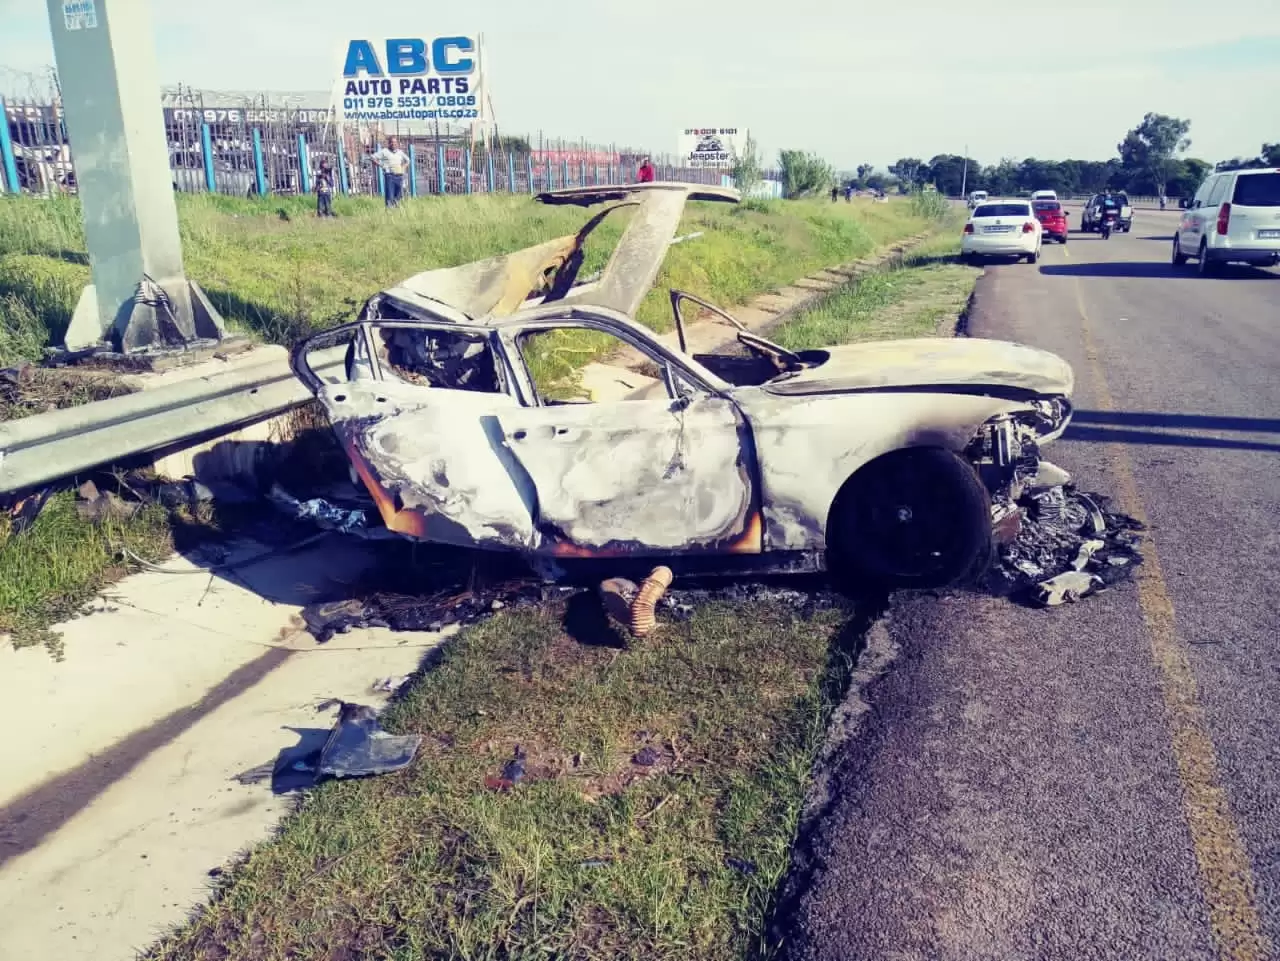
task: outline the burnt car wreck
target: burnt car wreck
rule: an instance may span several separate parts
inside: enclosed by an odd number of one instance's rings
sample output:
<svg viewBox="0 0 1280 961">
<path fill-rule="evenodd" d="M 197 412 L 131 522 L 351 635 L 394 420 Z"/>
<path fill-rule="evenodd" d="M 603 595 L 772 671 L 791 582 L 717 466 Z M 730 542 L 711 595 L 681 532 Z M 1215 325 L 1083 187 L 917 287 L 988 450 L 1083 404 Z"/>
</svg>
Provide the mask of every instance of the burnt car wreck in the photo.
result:
<svg viewBox="0 0 1280 961">
<path fill-rule="evenodd" d="M 887 586 L 945 586 L 987 571 L 999 545 L 1016 537 L 1030 497 L 1068 481 L 1066 473 L 1041 458 L 1042 448 L 1062 435 L 1070 420 L 1073 373 L 1066 362 L 1051 353 L 1008 342 L 967 338 L 898 340 L 792 353 L 749 331 L 726 312 L 680 290 L 669 294 L 681 350 L 672 349 L 633 317 L 655 281 L 687 201 L 738 202 L 731 189 L 659 182 L 618 187 L 558 190 L 538 195 L 545 204 L 606 205 L 578 233 L 485 261 L 421 273 L 369 299 L 354 322 L 300 340 L 292 351 L 292 368 L 323 405 L 353 468 L 390 530 L 409 538 L 466 547 L 521 552 L 551 578 L 579 559 L 634 558 L 650 565 L 659 557 L 674 570 L 726 573 L 832 570 Z M 605 344 L 641 357 L 654 378 L 622 395 L 599 400 L 577 396 L 571 356 Z M 732 353 L 690 354 L 680 309 L 687 304 L 737 330 Z M 586 238 L 619 208 L 634 212 L 599 277 L 580 279 Z"/>
</svg>

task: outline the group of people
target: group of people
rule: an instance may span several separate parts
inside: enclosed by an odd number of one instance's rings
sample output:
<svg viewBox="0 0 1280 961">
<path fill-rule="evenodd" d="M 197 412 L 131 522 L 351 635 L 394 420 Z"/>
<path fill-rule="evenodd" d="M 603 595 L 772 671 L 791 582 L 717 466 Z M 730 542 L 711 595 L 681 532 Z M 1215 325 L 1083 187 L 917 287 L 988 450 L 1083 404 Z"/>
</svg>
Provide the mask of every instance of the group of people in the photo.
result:
<svg viewBox="0 0 1280 961">
<path fill-rule="evenodd" d="M 384 201 L 387 208 L 396 207 L 403 196 L 405 177 L 410 164 L 410 158 L 399 146 L 397 138 L 393 136 L 388 138 L 386 145 L 374 152 L 369 159 L 382 172 Z M 321 160 L 315 178 L 317 201 L 317 217 L 335 217 L 332 208 L 332 199 L 337 183 L 332 164 L 327 158 Z M 655 182 L 656 170 L 649 157 L 645 157 L 637 170 L 637 183 Z"/>
</svg>

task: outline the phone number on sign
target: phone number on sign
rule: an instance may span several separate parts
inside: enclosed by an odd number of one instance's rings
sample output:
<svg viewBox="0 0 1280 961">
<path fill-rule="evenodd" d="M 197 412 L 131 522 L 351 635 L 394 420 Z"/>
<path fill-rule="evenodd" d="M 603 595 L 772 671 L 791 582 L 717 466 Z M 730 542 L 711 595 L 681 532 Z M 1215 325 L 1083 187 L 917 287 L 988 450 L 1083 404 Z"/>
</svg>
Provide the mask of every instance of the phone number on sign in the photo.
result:
<svg viewBox="0 0 1280 961">
<path fill-rule="evenodd" d="M 412 96 L 386 97 L 373 96 L 367 97 L 352 97 L 344 98 L 343 103 L 344 110 L 353 111 L 387 109 L 403 109 L 445 107 L 475 107 L 477 103 L 476 95 L 450 95 Z"/>
</svg>

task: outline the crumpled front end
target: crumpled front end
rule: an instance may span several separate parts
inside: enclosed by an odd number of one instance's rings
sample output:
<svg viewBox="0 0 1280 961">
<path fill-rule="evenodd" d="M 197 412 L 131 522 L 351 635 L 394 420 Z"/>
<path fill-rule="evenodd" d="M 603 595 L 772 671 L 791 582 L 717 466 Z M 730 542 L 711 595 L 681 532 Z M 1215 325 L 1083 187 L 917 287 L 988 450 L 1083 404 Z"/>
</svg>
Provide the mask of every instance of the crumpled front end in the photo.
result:
<svg viewBox="0 0 1280 961">
<path fill-rule="evenodd" d="M 992 497 L 993 522 L 998 541 L 1006 542 L 1016 536 L 1028 505 L 1026 501 L 1039 493 L 1060 487 L 1070 481 L 1070 473 L 1042 458 L 1042 448 L 1061 437 L 1069 425 L 1074 410 L 1066 396 L 1055 396 L 1028 402 L 1022 409 L 1001 414 L 988 420 L 963 452 L 977 470 Z"/>
</svg>

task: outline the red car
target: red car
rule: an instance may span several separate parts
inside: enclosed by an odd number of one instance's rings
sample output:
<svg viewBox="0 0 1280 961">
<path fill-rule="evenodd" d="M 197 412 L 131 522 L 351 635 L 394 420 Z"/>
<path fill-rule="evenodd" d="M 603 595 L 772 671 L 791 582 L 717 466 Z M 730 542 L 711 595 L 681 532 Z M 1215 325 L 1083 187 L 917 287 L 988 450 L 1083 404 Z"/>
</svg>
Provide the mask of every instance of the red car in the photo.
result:
<svg viewBox="0 0 1280 961">
<path fill-rule="evenodd" d="M 1058 201 L 1046 200 L 1039 200 L 1032 203 L 1034 212 L 1042 227 L 1042 232 L 1045 237 L 1050 237 L 1062 244 L 1067 244 L 1068 235 L 1067 214 Z"/>
</svg>

